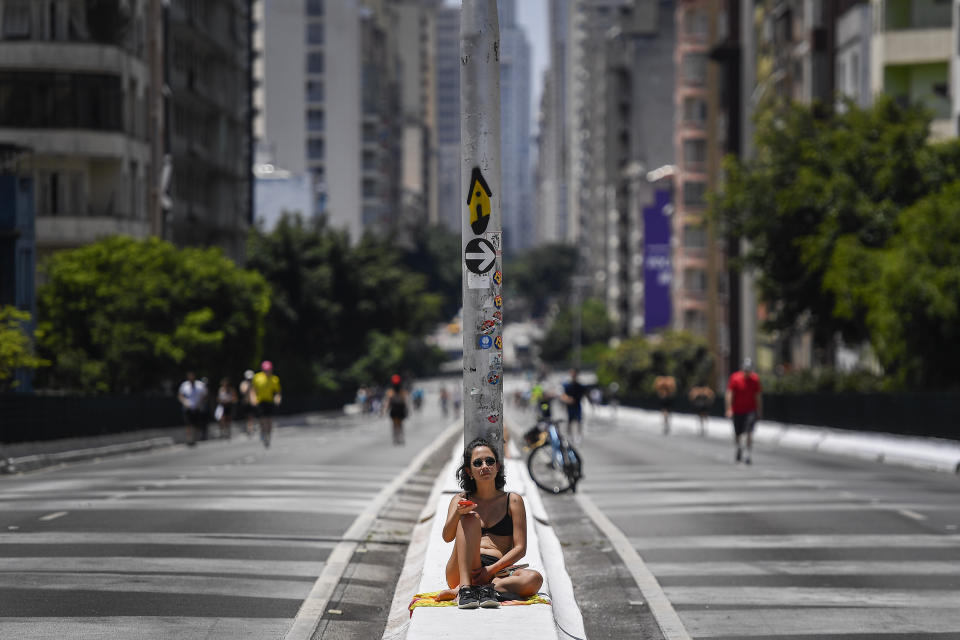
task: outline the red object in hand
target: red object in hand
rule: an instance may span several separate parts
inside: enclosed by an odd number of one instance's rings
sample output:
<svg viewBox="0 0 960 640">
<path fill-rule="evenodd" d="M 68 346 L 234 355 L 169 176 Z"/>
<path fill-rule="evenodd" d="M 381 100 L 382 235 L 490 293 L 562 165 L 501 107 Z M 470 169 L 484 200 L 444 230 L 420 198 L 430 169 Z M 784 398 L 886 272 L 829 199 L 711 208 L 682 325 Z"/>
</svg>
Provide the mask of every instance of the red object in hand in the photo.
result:
<svg viewBox="0 0 960 640">
<path fill-rule="evenodd" d="M 476 503 L 472 502 L 474 501 L 467 500 L 460 500 L 459 502 L 458 500 L 458 505 L 462 507 L 465 506 L 475 506 Z"/>
</svg>

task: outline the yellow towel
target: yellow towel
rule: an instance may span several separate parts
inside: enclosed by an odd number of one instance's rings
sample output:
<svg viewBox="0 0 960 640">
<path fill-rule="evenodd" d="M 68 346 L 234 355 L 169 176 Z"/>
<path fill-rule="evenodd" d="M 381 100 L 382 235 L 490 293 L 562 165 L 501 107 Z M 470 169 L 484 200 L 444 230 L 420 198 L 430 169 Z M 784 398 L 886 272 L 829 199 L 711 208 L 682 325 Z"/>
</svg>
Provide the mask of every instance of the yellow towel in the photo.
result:
<svg viewBox="0 0 960 640">
<path fill-rule="evenodd" d="M 457 600 L 437 601 L 436 596 L 441 592 L 438 591 L 417 594 L 413 597 L 409 606 L 410 614 L 412 617 L 413 609 L 417 607 L 448 607 L 457 605 Z M 523 600 L 510 600 L 500 602 L 501 606 L 517 606 L 539 604 L 551 605 L 550 600 L 541 594 L 537 594 Z"/>
</svg>

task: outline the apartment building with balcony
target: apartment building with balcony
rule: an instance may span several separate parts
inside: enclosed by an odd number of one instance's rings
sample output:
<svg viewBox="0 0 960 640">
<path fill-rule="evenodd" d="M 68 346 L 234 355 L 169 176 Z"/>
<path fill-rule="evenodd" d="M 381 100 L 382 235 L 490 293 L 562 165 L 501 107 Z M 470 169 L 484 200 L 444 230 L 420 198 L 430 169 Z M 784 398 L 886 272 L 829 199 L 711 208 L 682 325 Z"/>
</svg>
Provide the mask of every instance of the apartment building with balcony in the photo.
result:
<svg viewBox="0 0 960 640">
<path fill-rule="evenodd" d="M 909 104 L 922 103 L 933 115 L 930 137 L 941 140 L 958 134 L 955 101 L 956 84 L 951 88 L 951 65 L 956 66 L 957 51 L 954 18 L 960 19 L 954 5 L 944 0 L 871 0 L 870 5 L 873 16 L 869 73 L 874 92 L 888 94 Z"/>
<path fill-rule="evenodd" d="M 0 5 L 0 143 L 28 150 L 16 171 L 32 180 L 34 189 L 36 248 L 39 258 L 55 250 L 79 246 L 118 232 L 144 238 L 152 231 L 147 202 L 154 184 L 154 167 L 151 163 L 151 136 L 148 127 L 148 99 L 150 79 L 147 45 L 147 1 L 133 1 L 113 6 L 65 0 L 38 2 L 30 0 L 1 0 Z"/>
</svg>

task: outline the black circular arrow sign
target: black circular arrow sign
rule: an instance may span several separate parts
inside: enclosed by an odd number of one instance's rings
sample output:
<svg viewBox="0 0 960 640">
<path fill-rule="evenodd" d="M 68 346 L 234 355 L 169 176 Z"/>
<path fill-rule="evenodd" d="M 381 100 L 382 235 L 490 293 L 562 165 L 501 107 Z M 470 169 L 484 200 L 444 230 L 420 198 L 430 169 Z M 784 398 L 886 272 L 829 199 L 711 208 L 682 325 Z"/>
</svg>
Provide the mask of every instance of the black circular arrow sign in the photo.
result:
<svg viewBox="0 0 960 640">
<path fill-rule="evenodd" d="M 468 270 L 476 274 L 484 274 L 488 272 L 493 268 L 496 256 L 496 252 L 492 244 L 484 238 L 474 238 L 468 242 L 465 248 L 464 255 L 465 263 Z"/>
</svg>

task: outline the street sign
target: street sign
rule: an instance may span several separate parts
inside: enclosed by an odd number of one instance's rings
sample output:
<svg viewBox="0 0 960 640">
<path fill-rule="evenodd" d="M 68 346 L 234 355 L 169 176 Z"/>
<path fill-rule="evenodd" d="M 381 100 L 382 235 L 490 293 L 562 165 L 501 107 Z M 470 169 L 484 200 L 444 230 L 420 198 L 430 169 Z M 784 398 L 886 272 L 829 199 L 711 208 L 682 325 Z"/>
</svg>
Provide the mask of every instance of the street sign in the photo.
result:
<svg viewBox="0 0 960 640">
<path fill-rule="evenodd" d="M 467 243 L 464 255 L 466 267 L 471 272 L 478 274 L 484 274 L 488 272 L 493 268 L 496 255 L 495 249 L 491 243 L 485 239 L 481 238 L 474 238 Z"/>
</svg>

